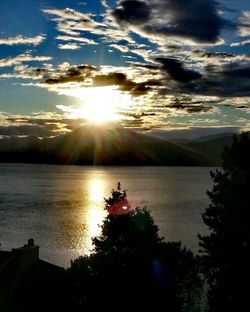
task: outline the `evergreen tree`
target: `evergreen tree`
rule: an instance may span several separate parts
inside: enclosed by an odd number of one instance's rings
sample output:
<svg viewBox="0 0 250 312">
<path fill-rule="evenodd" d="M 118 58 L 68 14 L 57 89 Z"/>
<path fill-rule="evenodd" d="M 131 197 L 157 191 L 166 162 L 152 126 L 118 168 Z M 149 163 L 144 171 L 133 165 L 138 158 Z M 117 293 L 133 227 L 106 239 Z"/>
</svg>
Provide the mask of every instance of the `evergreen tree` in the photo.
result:
<svg viewBox="0 0 250 312">
<path fill-rule="evenodd" d="M 237 138 L 235 137 L 231 147 L 226 147 L 222 155 L 223 163 L 222 167 L 223 171 L 217 171 L 211 174 L 214 184 L 212 191 L 207 192 L 211 202 L 203 215 L 203 221 L 209 228 L 211 232 L 208 236 L 199 236 L 203 254 L 202 258 L 204 267 L 204 273 L 209 287 L 208 294 L 208 299 L 209 311 L 217 312 L 226 311 L 250 311 L 249 296 L 250 266 L 250 142 L 248 134 L 244 133 Z"/>
<path fill-rule="evenodd" d="M 146 309 L 150 306 L 154 306 L 156 310 L 163 307 L 173 312 L 186 311 L 196 311 L 195 304 L 200 287 L 200 280 L 197 270 L 197 263 L 193 253 L 182 247 L 180 243 L 165 243 L 158 233 L 158 228 L 147 208 L 126 209 L 131 206 L 128 201 L 123 201 L 128 198 L 126 191 L 122 191 L 119 183 L 117 190 L 112 190 L 110 198 L 105 199 L 106 210 L 110 211 L 103 223 L 101 235 L 93 239 L 94 251 L 92 255 L 79 258 L 73 261 L 68 273 L 71 280 L 72 301 L 76 304 L 76 308 L 83 307 L 92 309 L 100 304 L 103 307 L 113 310 L 128 308 L 133 310 L 137 308 L 141 310 Z M 124 209 L 127 213 L 120 213 L 120 209 Z M 118 204 L 121 200 L 122 205 Z"/>
</svg>

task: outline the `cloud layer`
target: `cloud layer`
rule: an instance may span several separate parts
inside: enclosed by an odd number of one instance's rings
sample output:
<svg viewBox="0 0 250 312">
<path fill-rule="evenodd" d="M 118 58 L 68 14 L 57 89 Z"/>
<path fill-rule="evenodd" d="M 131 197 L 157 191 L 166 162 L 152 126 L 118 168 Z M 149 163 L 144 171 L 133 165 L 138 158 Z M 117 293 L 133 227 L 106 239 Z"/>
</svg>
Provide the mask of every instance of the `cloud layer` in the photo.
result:
<svg viewBox="0 0 250 312">
<path fill-rule="evenodd" d="M 17 45 L 31 45 L 36 46 L 43 42 L 45 40 L 46 36 L 44 35 L 40 35 L 33 37 L 27 37 L 20 35 L 19 35 L 15 37 L 4 38 L 0 38 L 0 45 L 10 45 L 8 46 Z"/>
<path fill-rule="evenodd" d="M 250 57 L 246 50 L 250 40 L 250 11 L 233 9 L 228 8 L 225 0 L 223 4 L 213 0 L 130 0 L 108 1 L 103 0 L 98 10 L 91 11 L 88 3 L 70 8 L 43 6 L 40 13 L 47 22 L 48 33 L 34 36 L 19 34 L 0 39 L 0 44 L 5 52 L 1 53 L 0 66 L 0 78 L 13 82 L 27 88 L 41 88 L 48 91 L 48 96 L 53 93 L 59 95 L 57 106 L 64 117 L 66 113 L 79 108 L 77 100 L 86 103 L 85 94 L 107 88 L 122 97 L 131 99 L 127 109 L 118 105 L 119 114 L 122 118 L 121 122 L 128 126 L 150 128 L 157 127 L 182 126 L 188 123 L 192 125 L 212 125 L 221 121 L 225 117 L 228 123 L 247 123 L 250 101 Z M 72 97 L 73 104 L 67 106 L 60 103 L 60 96 Z M 23 50 L 28 44 L 30 50 Z M 100 105 L 106 105 L 104 100 Z"/>
</svg>

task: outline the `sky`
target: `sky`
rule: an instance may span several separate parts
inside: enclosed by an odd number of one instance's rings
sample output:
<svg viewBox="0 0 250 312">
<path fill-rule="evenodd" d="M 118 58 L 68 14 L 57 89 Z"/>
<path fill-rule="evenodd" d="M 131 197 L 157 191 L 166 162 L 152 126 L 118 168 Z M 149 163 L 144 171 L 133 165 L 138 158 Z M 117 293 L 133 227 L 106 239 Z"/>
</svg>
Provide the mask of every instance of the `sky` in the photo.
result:
<svg viewBox="0 0 250 312">
<path fill-rule="evenodd" d="M 190 132 L 207 133 L 250 130 L 250 4 L 248 0 L 117 0 L 88 0 L 84 1 L 48 0 L 35 1 L 31 0 L 0 0 L 0 137 L 33 135 L 41 137 L 55 136 L 90 122 L 114 121 L 122 126 L 153 133 L 175 132 L 182 131 L 186 134 Z"/>
</svg>

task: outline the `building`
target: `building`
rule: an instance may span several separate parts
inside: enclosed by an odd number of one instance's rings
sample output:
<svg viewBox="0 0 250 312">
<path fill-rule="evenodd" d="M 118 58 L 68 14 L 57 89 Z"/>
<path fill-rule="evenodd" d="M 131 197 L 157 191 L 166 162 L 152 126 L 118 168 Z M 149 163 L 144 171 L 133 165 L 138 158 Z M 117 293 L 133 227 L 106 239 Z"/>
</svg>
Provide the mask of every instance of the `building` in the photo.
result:
<svg viewBox="0 0 250 312">
<path fill-rule="evenodd" d="M 27 244 L 19 248 L 14 248 L 10 251 L 4 251 L 0 250 L 0 311 L 5 312 L 28 311 L 34 309 L 32 305 L 38 301 L 48 293 L 52 286 L 57 291 L 57 287 L 62 279 L 64 278 L 65 270 L 60 267 L 39 259 L 39 246 L 35 244 L 33 239 L 29 239 Z"/>
</svg>

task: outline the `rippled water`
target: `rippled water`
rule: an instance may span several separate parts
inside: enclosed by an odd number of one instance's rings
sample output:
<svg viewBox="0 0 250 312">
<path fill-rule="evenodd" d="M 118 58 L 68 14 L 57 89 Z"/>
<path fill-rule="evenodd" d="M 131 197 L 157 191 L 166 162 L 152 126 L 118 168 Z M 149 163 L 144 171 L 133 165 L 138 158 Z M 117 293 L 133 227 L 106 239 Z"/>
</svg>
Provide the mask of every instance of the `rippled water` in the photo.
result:
<svg viewBox="0 0 250 312">
<path fill-rule="evenodd" d="M 203 233 L 207 230 L 201 219 L 201 214 L 209 204 L 206 191 L 212 187 L 209 171 L 215 168 L 195 167 L 91 167 L 67 166 L 8 164 L 0 164 L 0 240 L 3 250 L 21 246 L 31 237 L 35 239 L 35 243 L 40 244 L 40 258 L 65 267 L 70 264 L 70 260 L 84 253 L 89 253 L 91 248 L 91 237 L 100 234 L 100 225 L 106 213 L 104 209 L 104 197 L 108 197 L 112 188 L 116 187 L 118 180 L 128 191 L 128 197 L 133 206 L 148 206 L 160 230 L 160 235 L 164 236 L 167 241 L 181 240 L 184 245 L 196 252 L 198 248 L 197 233 Z"/>
</svg>

